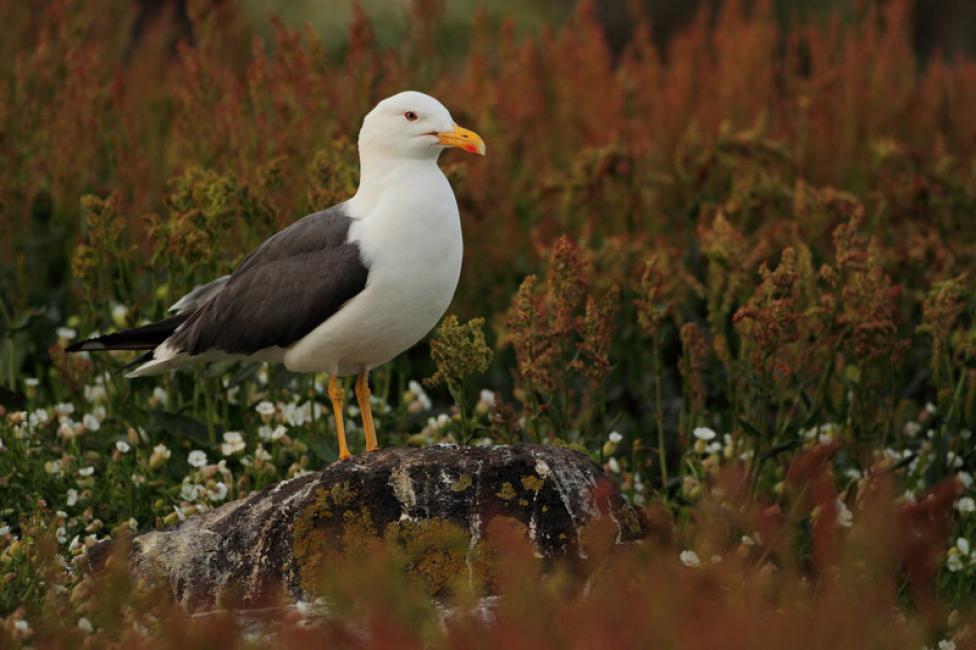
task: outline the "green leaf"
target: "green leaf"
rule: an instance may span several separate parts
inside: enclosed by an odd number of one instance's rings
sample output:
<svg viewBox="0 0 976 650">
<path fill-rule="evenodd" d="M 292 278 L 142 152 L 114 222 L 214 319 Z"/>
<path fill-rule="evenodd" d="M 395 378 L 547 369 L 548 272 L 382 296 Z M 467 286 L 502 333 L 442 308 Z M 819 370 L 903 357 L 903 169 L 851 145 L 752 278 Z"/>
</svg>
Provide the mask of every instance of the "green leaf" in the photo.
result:
<svg viewBox="0 0 976 650">
<path fill-rule="evenodd" d="M 169 433 L 176 436 L 189 439 L 198 444 L 205 445 L 209 443 L 209 438 L 206 425 L 191 417 L 180 414 L 156 410 L 150 412 L 151 421 L 147 429 L 151 433 Z"/>
<path fill-rule="evenodd" d="M 767 460 L 787 451 L 791 451 L 801 446 L 802 442 L 799 438 L 778 444 L 764 452 L 761 456 L 761 460 Z"/>
<path fill-rule="evenodd" d="M 737 418 L 738 423 L 746 430 L 746 432 L 757 437 L 761 437 L 762 433 L 753 425 L 747 421 L 742 418 Z"/>
<path fill-rule="evenodd" d="M 338 458 L 338 453 L 337 448 L 332 446 L 328 441 L 326 436 L 314 435 L 308 440 L 304 441 L 308 447 L 320 460 L 331 463 Z"/>
<path fill-rule="evenodd" d="M 11 324 L 9 328 L 0 329 L 0 334 L 7 334 L 22 330 L 28 329 L 32 322 L 44 315 L 45 311 L 44 307 L 38 307 L 27 310 L 16 318 Z"/>
</svg>

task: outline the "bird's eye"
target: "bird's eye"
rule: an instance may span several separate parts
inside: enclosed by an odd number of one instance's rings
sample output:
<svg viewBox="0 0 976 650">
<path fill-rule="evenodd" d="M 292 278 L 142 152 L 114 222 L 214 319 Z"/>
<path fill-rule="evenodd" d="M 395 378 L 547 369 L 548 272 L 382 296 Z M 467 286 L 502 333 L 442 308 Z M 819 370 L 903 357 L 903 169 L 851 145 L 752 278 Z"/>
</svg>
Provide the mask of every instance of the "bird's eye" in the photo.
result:
<svg viewBox="0 0 976 650">
<path fill-rule="evenodd" d="M 414 112 L 412 111 L 408 111 L 404 113 L 404 117 L 409 121 L 414 121 L 418 119 L 418 115 Z"/>
</svg>

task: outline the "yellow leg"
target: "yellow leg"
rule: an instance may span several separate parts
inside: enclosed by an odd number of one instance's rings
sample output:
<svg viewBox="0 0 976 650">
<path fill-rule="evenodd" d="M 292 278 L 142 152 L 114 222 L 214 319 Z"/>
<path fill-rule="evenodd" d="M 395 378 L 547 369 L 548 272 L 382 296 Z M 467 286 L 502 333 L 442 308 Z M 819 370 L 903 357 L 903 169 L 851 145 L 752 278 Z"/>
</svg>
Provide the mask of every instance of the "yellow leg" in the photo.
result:
<svg viewBox="0 0 976 650">
<path fill-rule="evenodd" d="M 351 456 L 347 446 L 344 428 L 343 413 L 343 405 L 345 397 L 345 391 L 338 381 L 335 376 L 330 374 L 329 377 L 328 392 L 332 405 L 336 426 L 339 450 L 339 460 L 345 460 Z"/>
<path fill-rule="evenodd" d="M 355 387 L 355 392 L 362 416 L 363 426 L 365 434 L 366 446 L 366 451 L 373 451 L 379 447 L 375 431 L 371 410 L 370 398 L 371 394 L 368 381 L 368 371 L 363 371 L 358 378 Z"/>
</svg>

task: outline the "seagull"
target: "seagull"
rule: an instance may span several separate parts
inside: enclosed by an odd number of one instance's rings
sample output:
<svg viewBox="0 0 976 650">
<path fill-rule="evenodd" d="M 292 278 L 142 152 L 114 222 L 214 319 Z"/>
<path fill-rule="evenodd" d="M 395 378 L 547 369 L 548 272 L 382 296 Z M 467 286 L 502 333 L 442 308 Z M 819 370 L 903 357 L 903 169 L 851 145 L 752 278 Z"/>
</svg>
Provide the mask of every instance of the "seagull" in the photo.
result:
<svg viewBox="0 0 976 650">
<path fill-rule="evenodd" d="M 126 377 L 153 375 L 196 363 L 230 359 L 281 363 L 293 373 L 326 372 L 336 426 L 340 460 L 350 458 L 342 416 L 345 393 L 337 378 L 356 375 L 355 394 L 361 411 L 367 452 L 378 448 L 370 404 L 369 373 L 414 345 L 431 331 L 449 307 L 460 277 L 463 249 L 459 211 L 452 188 L 436 161 L 447 147 L 485 155 L 485 143 L 477 133 L 457 125 L 444 105 L 432 96 L 409 90 L 382 100 L 365 116 L 359 133 L 360 181 L 356 193 L 346 201 L 304 217 L 267 239 L 241 261 L 233 272 L 192 290 L 170 308 L 171 316 L 155 323 L 78 342 L 67 351 L 145 350 Z"/>
</svg>

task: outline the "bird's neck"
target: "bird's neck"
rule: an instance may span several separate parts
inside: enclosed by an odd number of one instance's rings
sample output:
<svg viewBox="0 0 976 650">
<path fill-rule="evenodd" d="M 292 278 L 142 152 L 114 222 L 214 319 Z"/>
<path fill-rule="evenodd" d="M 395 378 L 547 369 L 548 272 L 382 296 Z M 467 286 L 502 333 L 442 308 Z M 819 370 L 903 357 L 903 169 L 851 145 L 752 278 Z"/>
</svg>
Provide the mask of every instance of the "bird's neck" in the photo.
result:
<svg viewBox="0 0 976 650">
<path fill-rule="evenodd" d="M 416 191 L 421 188 L 429 188 L 432 194 L 445 188 L 450 192 L 450 188 L 445 176 L 438 166 L 435 159 L 405 159 L 373 158 L 364 155 L 361 159 L 361 170 L 359 187 L 350 202 L 360 209 L 355 210 L 362 214 L 371 212 L 382 200 L 395 200 L 406 190 Z"/>
</svg>

